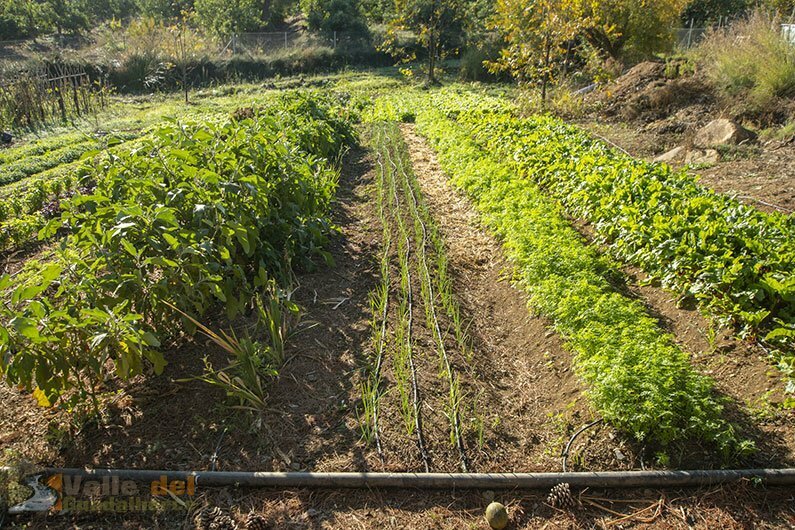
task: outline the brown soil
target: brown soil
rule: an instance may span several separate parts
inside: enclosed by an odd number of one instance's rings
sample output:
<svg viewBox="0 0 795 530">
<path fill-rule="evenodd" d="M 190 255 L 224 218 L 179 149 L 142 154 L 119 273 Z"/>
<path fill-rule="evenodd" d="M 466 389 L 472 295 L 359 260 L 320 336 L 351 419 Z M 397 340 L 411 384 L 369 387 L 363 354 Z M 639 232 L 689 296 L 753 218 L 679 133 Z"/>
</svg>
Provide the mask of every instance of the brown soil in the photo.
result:
<svg viewBox="0 0 795 530">
<path fill-rule="evenodd" d="M 548 322 L 529 314 L 526 295 L 510 285 L 511 266 L 503 258 L 499 243 L 478 225 L 477 216 L 465 199 L 453 192 L 427 143 L 415 133 L 413 127 L 404 125 L 403 130 L 415 171 L 428 204 L 445 238 L 457 295 L 474 344 L 467 389 L 469 395 L 478 398 L 480 411 L 487 427 L 486 442 L 475 458 L 476 471 L 559 471 L 562 436 L 566 433 L 568 420 L 580 417 L 589 421 L 591 416 L 582 400 L 582 388 L 571 370 L 571 356 L 563 347 L 560 338 L 548 330 Z"/>
<path fill-rule="evenodd" d="M 792 171 L 795 166 L 795 141 L 785 144 L 771 144 L 760 147 L 761 152 L 751 155 L 747 158 L 740 157 L 723 161 L 712 167 L 696 171 L 701 177 L 701 182 L 718 192 L 737 196 L 739 200 L 767 212 L 778 211 L 789 214 L 795 213 L 795 176 Z"/>
<path fill-rule="evenodd" d="M 795 410 L 782 409 L 785 384 L 779 371 L 773 366 L 767 353 L 757 346 L 733 337 L 729 330 L 717 326 L 694 307 L 683 307 L 677 304 L 676 295 L 659 287 L 647 284 L 645 274 L 633 268 L 625 267 L 630 292 L 646 304 L 651 314 L 657 317 L 663 329 L 669 331 L 682 349 L 690 354 L 694 364 L 705 374 L 714 379 L 716 389 L 720 394 L 731 398 L 728 415 L 741 429 L 741 435 L 753 440 L 759 450 L 746 464 L 753 467 L 790 467 L 795 465 Z"/>
<path fill-rule="evenodd" d="M 785 382 L 780 371 L 773 365 L 769 356 L 759 345 L 740 340 L 728 329 L 713 321 L 692 304 L 681 304 L 677 295 L 650 281 L 648 275 L 636 267 L 623 264 L 621 281 L 615 287 L 618 291 L 643 303 L 650 315 L 657 319 L 661 328 L 669 333 L 677 344 L 690 355 L 693 363 L 701 372 L 714 380 L 716 392 L 727 399 L 727 417 L 740 431 L 740 436 L 755 443 L 758 450 L 742 462 L 747 467 L 787 467 L 795 465 L 795 410 L 783 409 Z M 708 462 L 719 465 L 714 454 L 704 448 L 687 447 L 682 449 L 677 467 L 706 467 Z M 592 244 L 597 244 L 593 227 L 580 219 L 570 219 L 574 227 Z M 609 253 L 608 249 L 600 244 L 602 252 Z"/>
<path fill-rule="evenodd" d="M 716 104 L 714 95 L 705 82 L 696 76 L 686 76 L 669 79 L 666 74 L 666 67 L 665 63 L 645 62 L 637 65 L 603 89 L 588 98 L 602 106 L 604 115 L 649 124 L 667 119 L 667 123 L 655 123 L 652 128 L 664 128 L 672 132 L 683 132 L 684 127 L 692 124 L 688 116 L 707 114 Z"/>
</svg>

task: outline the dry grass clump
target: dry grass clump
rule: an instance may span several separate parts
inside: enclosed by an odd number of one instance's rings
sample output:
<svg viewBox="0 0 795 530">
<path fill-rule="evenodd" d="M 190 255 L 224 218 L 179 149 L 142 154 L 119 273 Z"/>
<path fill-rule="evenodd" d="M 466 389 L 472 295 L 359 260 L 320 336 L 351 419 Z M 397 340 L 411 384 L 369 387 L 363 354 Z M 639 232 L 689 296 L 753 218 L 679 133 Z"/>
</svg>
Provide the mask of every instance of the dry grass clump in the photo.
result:
<svg viewBox="0 0 795 530">
<path fill-rule="evenodd" d="M 779 108 L 781 100 L 795 95 L 795 46 L 782 35 L 779 17 L 759 10 L 730 26 L 711 32 L 695 51 L 696 59 L 720 96 L 728 102 L 740 106 L 747 112 L 758 114 L 776 114 Z"/>
</svg>

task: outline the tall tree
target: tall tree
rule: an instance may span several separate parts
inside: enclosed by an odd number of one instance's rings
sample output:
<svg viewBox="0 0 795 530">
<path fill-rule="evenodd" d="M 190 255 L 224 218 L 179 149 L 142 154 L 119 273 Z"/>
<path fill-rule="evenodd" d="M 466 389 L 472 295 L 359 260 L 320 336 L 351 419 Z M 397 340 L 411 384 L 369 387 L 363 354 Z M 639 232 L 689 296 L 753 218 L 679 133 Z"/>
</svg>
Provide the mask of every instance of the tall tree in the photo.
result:
<svg viewBox="0 0 795 530">
<path fill-rule="evenodd" d="M 677 23 L 682 12 L 689 0 L 578 0 L 582 5 L 583 12 L 591 22 L 584 33 L 590 44 L 607 56 L 620 60 L 628 55 L 640 58 L 665 49 L 672 41 L 673 36 L 671 30 Z"/>
<path fill-rule="evenodd" d="M 749 8 L 753 7 L 753 2 L 750 0 L 694 0 L 687 5 L 682 14 L 681 18 L 682 24 L 688 24 L 692 21 L 695 25 L 702 26 L 714 24 L 720 20 L 726 18 L 733 19 L 746 13 Z"/>
<path fill-rule="evenodd" d="M 79 33 L 90 27 L 90 21 L 79 0 L 45 0 L 42 13 L 46 22 L 52 27 L 54 27 L 59 35 L 65 32 L 75 34 Z"/>
<path fill-rule="evenodd" d="M 369 38 L 369 31 L 360 4 L 359 0 L 310 0 L 304 2 L 304 11 L 307 17 L 307 22 L 310 30 L 329 36 L 335 33 L 343 33 L 352 37 L 356 40 L 363 40 Z"/>
<path fill-rule="evenodd" d="M 261 3 L 257 0 L 195 0 L 195 7 L 196 17 L 201 27 L 211 33 L 224 38 L 230 37 L 241 32 L 256 31 L 264 25 L 261 16 L 263 12 Z"/>
<path fill-rule="evenodd" d="M 43 4 L 34 0 L 0 0 L 0 39 L 5 40 L 21 39 L 27 37 L 34 37 L 44 29 L 47 24 L 44 20 L 43 11 Z"/>
<path fill-rule="evenodd" d="M 463 23 L 465 8 L 462 0 L 395 0 L 395 15 L 390 24 L 390 34 L 393 53 L 400 49 L 394 45 L 397 38 L 397 31 L 403 29 L 413 31 L 417 36 L 420 43 L 427 53 L 427 84 L 434 84 L 438 83 L 436 76 L 437 63 L 451 50 L 455 49 L 461 44 L 463 33 Z"/>
<path fill-rule="evenodd" d="M 260 18 L 265 26 L 276 26 L 284 22 L 287 13 L 298 5 L 297 0 L 261 0 L 261 10 L 262 12 Z"/>
<path fill-rule="evenodd" d="M 120 20 L 127 19 L 138 13 L 138 7 L 135 0 L 80 0 L 81 8 L 93 23 L 114 19 Z"/>
<path fill-rule="evenodd" d="M 166 22 L 180 19 L 183 13 L 193 11 L 193 0 L 136 0 L 140 12 L 143 16 L 152 18 L 159 21 Z"/>
<path fill-rule="evenodd" d="M 795 21 L 795 0 L 762 0 L 762 6 L 778 13 L 784 20 Z"/>
<path fill-rule="evenodd" d="M 556 64 L 560 62 L 568 52 L 568 46 L 583 30 L 591 25 L 591 20 L 585 16 L 583 3 L 576 0 L 498 0 L 496 7 L 496 14 L 493 20 L 495 27 L 503 34 L 506 45 L 497 61 L 489 62 L 488 66 L 494 72 L 508 71 L 521 82 L 539 84 L 542 92 L 542 100 L 546 101 L 549 86 L 556 78 Z"/>
<path fill-rule="evenodd" d="M 391 0 L 361 0 L 361 9 L 367 20 L 377 23 L 385 23 L 393 14 L 394 2 Z"/>
</svg>

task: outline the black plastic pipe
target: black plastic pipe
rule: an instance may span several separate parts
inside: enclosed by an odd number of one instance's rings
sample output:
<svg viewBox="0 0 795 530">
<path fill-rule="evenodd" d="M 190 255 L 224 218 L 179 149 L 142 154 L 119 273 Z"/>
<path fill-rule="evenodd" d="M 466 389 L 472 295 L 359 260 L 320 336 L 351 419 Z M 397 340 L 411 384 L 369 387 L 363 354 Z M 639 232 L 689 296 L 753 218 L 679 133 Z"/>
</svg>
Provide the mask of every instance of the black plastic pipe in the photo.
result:
<svg viewBox="0 0 795 530">
<path fill-rule="evenodd" d="M 181 480 L 193 477 L 197 486 L 214 487 L 229 486 L 275 488 L 353 488 L 452 489 L 547 489 L 564 482 L 577 487 L 617 488 L 640 487 L 647 488 L 696 487 L 730 483 L 743 479 L 755 480 L 770 486 L 795 486 L 795 469 L 773 469 L 597 472 L 541 473 L 325 473 L 299 472 L 216 472 L 152 470 L 100 469 L 70 469 L 48 468 L 40 472 L 46 476 L 61 474 L 88 479 L 99 479 L 110 477 L 141 482 Z"/>
</svg>

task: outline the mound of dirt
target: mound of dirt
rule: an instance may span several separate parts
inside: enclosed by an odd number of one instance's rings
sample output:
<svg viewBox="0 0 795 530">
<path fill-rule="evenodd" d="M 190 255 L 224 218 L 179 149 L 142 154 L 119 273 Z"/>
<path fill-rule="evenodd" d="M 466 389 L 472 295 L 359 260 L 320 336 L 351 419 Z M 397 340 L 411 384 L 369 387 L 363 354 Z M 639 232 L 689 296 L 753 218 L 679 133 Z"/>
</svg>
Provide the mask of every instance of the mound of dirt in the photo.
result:
<svg viewBox="0 0 795 530">
<path fill-rule="evenodd" d="M 616 108 L 618 103 L 626 102 L 631 100 L 640 92 L 646 89 L 650 86 L 665 81 L 665 64 L 654 62 L 642 62 L 629 70 L 624 74 L 618 78 L 606 88 L 604 92 L 611 99 L 612 107 Z"/>
<path fill-rule="evenodd" d="M 666 64 L 657 62 L 643 62 L 633 67 L 620 77 L 600 91 L 596 97 L 601 100 L 605 116 L 645 124 L 661 134 L 679 133 L 700 123 L 711 115 L 715 104 L 715 97 L 708 85 L 696 75 L 679 76 L 677 68 L 667 68 Z M 669 79 L 670 73 L 676 76 Z"/>
</svg>

